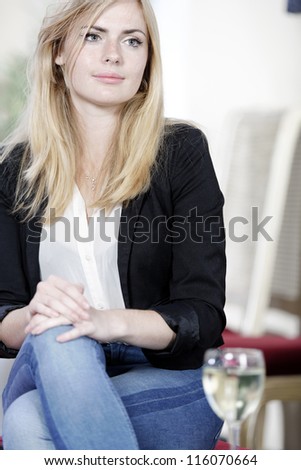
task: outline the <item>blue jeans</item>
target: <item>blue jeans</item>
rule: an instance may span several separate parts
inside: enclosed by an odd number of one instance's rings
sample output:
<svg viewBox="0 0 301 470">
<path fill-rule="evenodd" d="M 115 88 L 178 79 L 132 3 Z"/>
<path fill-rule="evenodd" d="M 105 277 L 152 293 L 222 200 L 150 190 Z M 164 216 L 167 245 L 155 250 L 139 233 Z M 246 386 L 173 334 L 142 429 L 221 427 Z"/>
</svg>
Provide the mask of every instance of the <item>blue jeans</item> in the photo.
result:
<svg viewBox="0 0 301 470">
<path fill-rule="evenodd" d="M 139 348 L 117 343 L 102 345 L 90 338 L 84 337 L 62 344 L 56 341 L 56 336 L 68 327 L 57 327 L 49 330 L 38 336 L 29 335 L 22 346 L 12 368 L 3 396 L 3 435 L 4 449 L 84 449 L 88 450 L 151 449 L 213 449 L 218 438 L 223 423 L 212 411 L 204 395 L 201 378 L 201 370 L 166 370 L 153 367 Z"/>
</svg>

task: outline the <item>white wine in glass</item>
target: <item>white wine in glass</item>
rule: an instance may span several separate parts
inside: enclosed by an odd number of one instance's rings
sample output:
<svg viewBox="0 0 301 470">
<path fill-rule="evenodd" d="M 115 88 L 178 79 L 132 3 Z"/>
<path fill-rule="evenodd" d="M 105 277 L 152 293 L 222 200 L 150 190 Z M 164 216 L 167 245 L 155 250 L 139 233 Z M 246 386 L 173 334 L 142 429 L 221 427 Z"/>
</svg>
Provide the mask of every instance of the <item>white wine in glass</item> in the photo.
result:
<svg viewBox="0 0 301 470">
<path fill-rule="evenodd" d="M 209 349 L 205 352 L 202 378 L 204 390 L 208 401 L 213 410 L 219 417 L 225 421 L 228 428 L 230 449 L 237 449 L 240 444 L 240 431 L 242 422 L 252 413 L 255 411 L 259 404 L 264 390 L 265 372 L 265 363 L 262 351 L 256 349 L 236 348 L 222 348 L 218 349 Z"/>
</svg>

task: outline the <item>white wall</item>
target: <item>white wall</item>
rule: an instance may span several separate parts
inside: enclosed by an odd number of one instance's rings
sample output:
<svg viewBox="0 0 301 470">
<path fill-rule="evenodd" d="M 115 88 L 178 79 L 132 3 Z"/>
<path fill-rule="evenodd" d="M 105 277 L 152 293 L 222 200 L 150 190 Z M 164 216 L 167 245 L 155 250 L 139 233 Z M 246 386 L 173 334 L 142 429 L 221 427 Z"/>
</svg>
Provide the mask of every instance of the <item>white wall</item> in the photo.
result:
<svg viewBox="0 0 301 470">
<path fill-rule="evenodd" d="M 27 54 L 31 49 L 35 43 L 36 35 L 40 21 L 46 10 L 47 6 L 55 1 L 47 0 L 0 0 L 0 26 L 0 56 L 2 65 L 1 70 L 5 69 L 5 65 L 10 59 L 11 54 L 19 53 L 23 54 Z"/>
<path fill-rule="evenodd" d="M 278 108 L 301 104 L 301 14 L 290 14 L 286 12 L 287 0 L 152 0 L 158 18 L 161 36 L 165 80 L 166 114 L 195 120 L 203 126 L 212 144 L 213 158 L 217 157 L 217 146 L 225 117 L 233 110 L 244 107 L 274 107 Z"/>
</svg>

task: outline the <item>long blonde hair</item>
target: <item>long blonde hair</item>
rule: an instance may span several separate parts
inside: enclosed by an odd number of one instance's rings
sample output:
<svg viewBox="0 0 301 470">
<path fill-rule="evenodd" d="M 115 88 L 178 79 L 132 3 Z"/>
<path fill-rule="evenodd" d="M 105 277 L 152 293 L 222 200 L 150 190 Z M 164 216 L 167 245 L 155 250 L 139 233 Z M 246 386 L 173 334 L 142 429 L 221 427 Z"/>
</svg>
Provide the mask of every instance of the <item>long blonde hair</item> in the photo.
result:
<svg viewBox="0 0 301 470">
<path fill-rule="evenodd" d="M 31 63 L 30 81 L 32 85 L 27 107 L 14 133 L 6 139 L 3 159 L 7 158 L 16 145 L 24 143 L 24 150 L 19 180 L 17 185 L 15 210 L 24 212 L 26 221 L 37 213 L 45 203 L 44 217 L 48 220 L 49 209 L 54 207 L 57 215 L 62 215 L 72 196 L 76 172 L 76 162 L 82 147 L 69 95 L 61 68 L 55 64 L 55 60 L 68 35 L 72 35 L 78 25 L 91 24 L 100 16 L 104 9 L 119 0 L 71 0 L 63 5 L 55 14 L 45 18 L 39 34 L 37 47 Z M 103 208 L 113 208 L 116 204 L 127 202 L 149 188 L 152 173 L 164 131 L 162 80 L 162 74 L 159 35 L 155 16 L 149 0 L 137 0 L 141 6 L 148 30 L 149 40 L 149 57 L 140 89 L 134 97 L 123 108 L 109 153 L 106 158 L 102 176 L 102 192 L 96 204 Z M 73 65 L 83 45 L 77 38 L 74 42 Z"/>
</svg>

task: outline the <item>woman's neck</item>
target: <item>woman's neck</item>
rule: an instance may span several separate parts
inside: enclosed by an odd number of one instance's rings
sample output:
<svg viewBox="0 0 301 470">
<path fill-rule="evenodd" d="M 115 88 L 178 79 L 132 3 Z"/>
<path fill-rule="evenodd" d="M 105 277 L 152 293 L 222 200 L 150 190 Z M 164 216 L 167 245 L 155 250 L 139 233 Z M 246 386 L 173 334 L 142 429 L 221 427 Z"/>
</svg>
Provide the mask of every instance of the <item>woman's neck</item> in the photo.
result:
<svg viewBox="0 0 301 470">
<path fill-rule="evenodd" d="M 113 137 L 118 121 L 118 116 L 115 114 L 107 112 L 109 113 L 103 113 L 96 116 L 92 115 L 80 119 L 80 127 L 82 135 L 83 149 L 84 152 L 82 156 L 83 162 L 87 165 L 92 167 L 92 169 L 100 169 L 103 161 L 104 160 L 111 145 Z"/>
<path fill-rule="evenodd" d="M 118 114 L 109 112 L 100 112 L 95 115 L 91 113 L 87 116 L 80 115 L 79 126 L 82 137 L 82 146 L 83 150 L 80 159 L 77 163 L 77 170 L 76 181 L 80 191 L 86 203 L 87 207 L 97 199 L 101 182 L 101 174 L 104 161 L 109 151 L 118 121 Z"/>
</svg>

